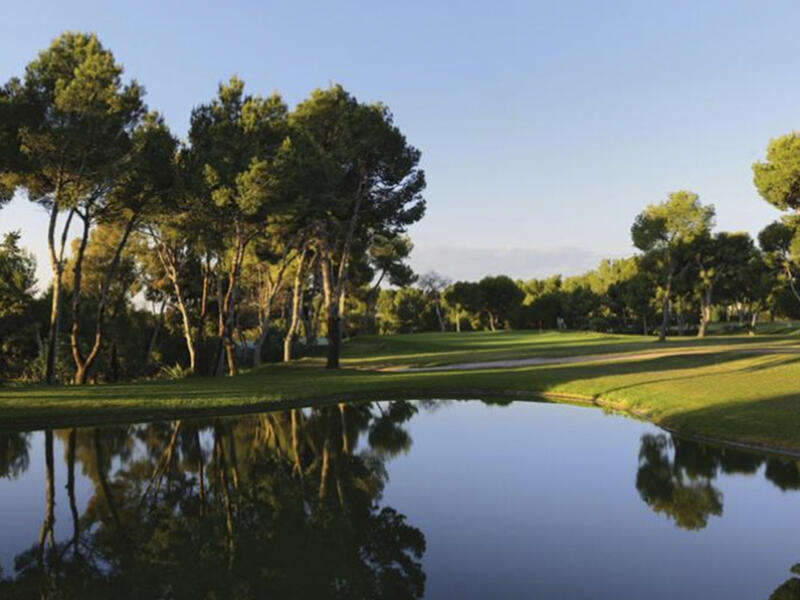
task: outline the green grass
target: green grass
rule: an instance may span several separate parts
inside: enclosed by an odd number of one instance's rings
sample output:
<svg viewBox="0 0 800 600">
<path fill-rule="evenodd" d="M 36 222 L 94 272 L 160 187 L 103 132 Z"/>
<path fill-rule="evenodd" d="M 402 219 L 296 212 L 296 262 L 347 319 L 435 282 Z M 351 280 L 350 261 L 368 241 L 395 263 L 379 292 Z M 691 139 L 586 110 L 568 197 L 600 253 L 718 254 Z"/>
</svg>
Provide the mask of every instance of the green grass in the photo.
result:
<svg viewBox="0 0 800 600">
<path fill-rule="evenodd" d="M 272 365 L 232 378 L 199 378 L 84 387 L 22 387 L 0 389 L 0 427 L 4 428 L 160 418 L 205 412 L 228 412 L 290 406 L 313 401 L 421 397 L 472 397 L 507 395 L 525 398 L 543 394 L 589 400 L 608 407 L 629 411 L 662 425 L 688 434 L 800 452 L 800 340 L 795 336 L 713 336 L 704 340 L 682 340 L 659 344 L 647 338 L 580 333 L 512 333 L 426 334 L 362 338 L 346 342 L 342 371 L 322 370 L 319 358 L 306 359 L 293 365 Z M 580 356 L 593 354 L 617 354 L 618 360 L 468 371 L 410 372 L 373 369 L 377 367 L 419 366 L 543 356 Z"/>
<path fill-rule="evenodd" d="M 800 322 L 796 321 L 778 321 L 770 322 L 761 322 L 756 325 L 755 332 L 758 334 L 783 335 L 797 334 L 800 333 Z M 746 323 L 739 323 L 735 321 L 730 323 L 720 322 L 711 324 L 708 329 L 710 333 L 727 334 L 734 333 L 743 334 L 747 332 L 748 326 Z"/>
<path fill-rule="evenodd" d="M 665 344 L 658 344 L 653 337 L 603 334 L 588 332 L 547 332 L 514 331 L 510 332 L 429 333 L 386 336 L 365 336 L 351 340 L 344 345 L 343 365 L 360 368 L 417 367 L 438 366 L 459 363 L 543 357 L 560 357 L 599 354 L 615 354 L 652 352 L 657 353 L 693 350 L 710 351 L 715 349 L 743 350 L 754 347 L 775 348 L 800 346 L 800 338 L 789 336 L 716 335 L 703 338 L 670 338 Z"/>
</svg>

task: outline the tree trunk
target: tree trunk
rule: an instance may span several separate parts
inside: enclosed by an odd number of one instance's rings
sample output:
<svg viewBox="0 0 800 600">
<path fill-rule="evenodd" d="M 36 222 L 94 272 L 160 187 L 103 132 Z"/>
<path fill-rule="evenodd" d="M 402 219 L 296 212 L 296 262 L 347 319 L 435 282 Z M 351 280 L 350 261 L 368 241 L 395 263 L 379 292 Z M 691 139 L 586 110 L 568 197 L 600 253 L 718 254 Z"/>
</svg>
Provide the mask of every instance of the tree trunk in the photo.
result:
<svg viewBox="0 0 800 600">
<path fill-rule="evenodd" d="M 658 341 L 663 343 L 666 339 L 667 335 L 667 330 L 669 326 L 670 316 L 670 300 L 672 280 L 672 272 L 668 276 L 662 300 L 662 321 Z"/>
<path fill-rule="evenodd" d="M 81 368 L 84 362 L 79 345 L 80 315 L 80 306 L 82 287 L 82 263 L 84 258 L 88 240 L 90 224 L 89 215 L 81 215 L 83 226 L 81 241 L 74 260 L 73 273 L 72 306 L 72 324 L 70 332 L 70 345 L 74 363 L 76 368 L 76 372 L 74 378 L 74 383 L 81 384 L 83 379 Z"/>
<path fill-rule="evenodd" d="M 445 322 L 442 315 L 441 309 L 438 298 L 437 298 L 434 304 L 435 312 L 441 332 L 445 332 L 446 330 Z"/>
<path fill-rule="evenodd" d="M 337 302 L 331 302 L 328 307 L 327 313 L 328 343 L 326 369 L 338 369 L 340 361 L 341 341 L 341 334 L 340 327 L 341 323 L 339 315 Z"/>
<path fill-rule="evenodd" d="M 166 297 L 162 302 L 157 321 L 149 341 L 146 353 L 146 365 L 150 366 L 154 364 L 153 359 L 153 353 L 154 353 L 158 336 L 163 325 L 165 309 L 167 302 Z"/>
<path fill-rule="evenodd" d="M 311 347 L 316 344 L 316 334 L 317 330 L 316 321 L 317 317 L 315 304 L 318 304 L 317 299 L 319 292 L 320 267 L 321 261 L 315 261 L 312 265 L 312 281 L 307 302 L 304 301 L 301 310 L 305 337 L 306 347 Z M 314 257 L 318 256 L 317 252 Z"/>
<path fill-rule="evenodd" d="M 218 316 L 217 332 L 218 340 L 217 348 L 212 366 L 212 375 L 217 376 L 222 375 L 224 364 L 224 350 L 223 346 L 225 311 L 225 304 L 224 299 L 225 295 L 223 289 L 223 278 L 218 276 L 216 295 L 217 296 Z"/>
<path fill-rule="evenodd" d="M 207 314 L 208 296 L 211 274 L 210 258 L 207 253 L 203 269 L 203 277 L 200 312 L 196 340 L 197 347 L 201 347 L 204 337 L 204 326 Z"/>
<path fill-rule="evenodd" d="M 53 279 L 52 284 L 52 297 L 47 349 L 45 376 L 46 384 L 54 384 L 57 358 L 57 343 L 60 321 L 60 300 L 63 269 L 63 257 L 69 229 L 75 210 L 70 210 L 61 234 L 60 243 L 60 248 L 56 251 L 55 234 L 56 222 L 57 222 L 60 191 L 57 188 L 54 202 L 51 211 L 48 229 L 48 252 Z"/>
<path fill-rule="evenodd" d="M 229 280 L 229 287 L 225 301 L 226 311 L 227 315 L 224 322 L 223 339 L 228 375 L 237 375 L 237 369 L 235 359 L 235 344 L 233 340 L 234 318 L 235 294 L 235 287 L 237 284 L 237 280 L 236 276 L 232 274 Z"/>
<path fill-rule="evenodd" d="M 364 335 L 368 334 L 370 328 L 374 328 L 374 332 L 379 332 L 377 313 L 377 303 L 380 293 L 380 286 L 386 274 L 386 270 L 382 270 L 378 279 L 366 295 L 365 303 L 366 305 L 364 316 L 359 327 L 358 335 Z"/>
<path fill-rule="evenodd" d="M 324 262 L 322 266 L 328 322 L 328 347 L 326 369 L 339 369 L 342 334 L 342 315 L 346 298 L 350 253 L 363 197 L 362 189 L 363 179 L 359 184 L 355 197 L 354 208 L 342 246 L 335 278 L 332 270 L 331 257 L 327 244 L 327 240 L 323 242 L 324 245 L 322 255 Z"/>
<path fill-rule="evenodd" d="M 461 332 L 460 322 L 461 324 L 461 313 L 460 309 L 456 309 L 456 320 L 455 318 L 456 324 L 456 328 L 457 334 Z"/>
<path fill-rule="evenodd" d="M 76 365 L 75 384 L 85 384 L 88 374 L 98 355 L 102 344 L 104 333 L 104 318 L 107 307 L 110 288 L 117 271 L 123 251 L 136 220 L 136 214 L 128 220 L 111 262 L 106 268 L 95 322 L 95 332 L 93 345 L 85 360 L 81 360 L 79 348 L 77 346 L 77 339 L 73 339 L 73 355 Z M 79 324 L 76 321 L 73 325 L 73 335 L 77 338 Z M 81 271 L 76 262 L 76 274 Z"/>
<path fill-rule="evenodd" d="M 191 323 L 190 318 L 186 304 L 181 292 L 179 284 L 175 283 L 174 287 L 176 291 L 177 301 L 177 305 L 182 321 L 183 336 L 185 341 L 189 359 L 189 371 L 195 375 L 197 366 L 196 361 L 197 359 L 195 345 L 191 330 Z"/>
<path fill-rule="evenodd" d="M 323 249 L 321 257 L 322 276 L 323 282 L 324 302 L 326 310 L 327 320 L 327 337 L 328 341 L 326 369 L 335 369 L 339 368 L 341 338 L 339 309 L 340 301 L 339 294 L 334 295 L 330 259 Z"/>
<path fill-rule="evenodd" d="M 310 307 L 311 311 L 310 324 L 310 345 L 315 345 L 319 336 L 320 326 L 324 303 L 320 297 L 313 298 Z M 319 292 L 317 292 L 317 296 L 319 296 Z"/>
<path fill-rule="evenodd" d="M 286 270 L 291 261 L 289 250 L 295 243 L 293 240 L 287 247 L 283 254 L 278 272 L 276 276 L 274 284 L 269 285 L 264 303 L 264 313 L 262 317 L 261 331 L 255 345 L 255 350 L 253 364 L 258 367 L 261 363 L 261 354 L 264 342 L 266 341 L 269 331 L 269 325 L 273 301 L 283 287 L 283 278 Z M 306 247 L 304 244 L 298 268 L 302 272 L 302 264 L 306 251 Z"/>
<path fill-rule="evenodd" d="M 183 336 L 185 341 L 189 358 L 189 371 L 194 374 L 196 371 L 196 354 L 194 341 L 191 329 L 191 322 L 182 288 L 177 271 L 177 267 L 169 250 L 161 241 L 156 242 L 156 249 L 160 262 L 172 284 L 176 299 L 177 307 L 182 319 Z M 151 230 L 151 236 L 156 239 L 156 234 Z"/>
<path fill-rule="evenodd" d="M 701 296 L 701 307 L 700 324 L 697 337 L 701 338 L 705 337 L 708 325 L 711 319 L 711 309 L 712 287 L 710 284 Z"/>
<path fill-rule="evenodd" d="M 229 273 L 228 288 L 224 300 L 224 304 L 226 316 L 223 323 L 223 342 L 228 372 L 231 376 L 238 374 L 235 358 L 235 345 L 233 340 L 234 318 L 236 299 L 236 295 L 241 264 L 246 246 L 246 242 L 243 238 L 241 234 L 237 234 L 236 249 Z"/>
<path fill-rule="evenodd" d="M 340 335 L 341 339 L 346 339 L 349 337 L 348 330 L 348 318 L 346 302 L 346 287 L 342 285 L 342 289 L 339 298 L 339 321 Z"/>
<path fill-rule="evenodd" d="M 283 350 L 283 361 L 288 363 L 291 359 L 291 348 L 297 329 L 299 321 L 299 315 L 302 296 L 303 271 L 307 248 L 304 247 L 299 258 L 293 285 L 292 306 L 289 326 L 284 339 Z"/>
<path fill-rule="evenodd" d="M 59 327 L 59 314 L 60 306 L 61 276 L 59 272 L 54 277 L 52 285 L 52 293 L 51 310 L 47 343 L 47 350 L 45 380 L 47 384 L 51 384 L 55 383 L 55 375 L 58 331 Z"/>
<path fill-rule="evenodd" d="M 268 338 L 272 311 L 272 303 L 273 299 L 277 293 L 277 281 L 273 284 L 267 271 L 265 286 L 260 277 L 258 287 L 260 315 L 260 331 L 254 346 L 253 367 L 261 366 L 263 347 Z M 266 287 L 266 292 L 262 291 Z"/>
</svg>

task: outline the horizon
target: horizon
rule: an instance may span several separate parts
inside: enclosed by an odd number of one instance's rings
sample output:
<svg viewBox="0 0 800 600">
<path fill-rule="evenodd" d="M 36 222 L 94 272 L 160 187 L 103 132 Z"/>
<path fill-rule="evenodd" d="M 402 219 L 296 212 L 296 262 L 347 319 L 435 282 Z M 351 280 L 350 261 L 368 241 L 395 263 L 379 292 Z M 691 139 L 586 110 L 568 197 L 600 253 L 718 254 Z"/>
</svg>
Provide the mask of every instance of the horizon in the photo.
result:
<svg viewBox="0 0 800 600">
<path fill-rule="evenodd" d="M 363 101 L 384 101 L 411 144 L 420 149 L 427 178 L 427 215 L 408 230 L 415 246 L 410 263 L 417 273 L 434 270 L 455 280 L 502 273 L 522 279 L 554 275 L 577 275 L 595 267 L 601 259 L 633 255 L 629 232 L 633 219 L 646 205 L 662 201 L 672 190 L 689 189 L 717 208 L 717 230 L 746 231 L 752 235 L 781 214 L 759 197 L 752 183 L 751 163 L 763 158 L 768 140 L 795 129 L 800 84 L 785 75 L 800 44 L 789 32 L 798 9 L 787 1 L 755 14 L 749 4 L 716 2 L 699 7 L 685 1 L 668 7 L 625 2 L 610 10 L 583 2 L 564 7 L 508 2 L 492 12 L 473 2 L 454 14 L 445 7 L 428 7 L 422 20 L 416 10 L 348 3 L 337 10 L 309 3 L 304 10 L 239 2 L 234 11 L 205 5 L 188 14 L 177 5 L 105 6 L 90 1 L 41 10 L 41 2 L 5 7 L 6 21 L 22 24 L 0 42 L 0 79 L 23 75 L 25 65 L 64 30 L 94 31 L 125 68 L 124 80 L 134 78 L 146 88 L 149 108 L 162 112 L 176 136 L 185 137 L 191 108 L 211 98 L 220 82 L 237 73 L 250 93 L 280 92 L 291 108 L 312 90 L 337 81 Z M 49 280 L 42 209 L 18 196 L 0 212 L 0 233 L 22 230 L 22 244 L 36 255 L 40 290 Z M 406 35 L 383 35 L 387 22 Z M 146 44 L 134 32 L 149 31 Z"/>
</svg>

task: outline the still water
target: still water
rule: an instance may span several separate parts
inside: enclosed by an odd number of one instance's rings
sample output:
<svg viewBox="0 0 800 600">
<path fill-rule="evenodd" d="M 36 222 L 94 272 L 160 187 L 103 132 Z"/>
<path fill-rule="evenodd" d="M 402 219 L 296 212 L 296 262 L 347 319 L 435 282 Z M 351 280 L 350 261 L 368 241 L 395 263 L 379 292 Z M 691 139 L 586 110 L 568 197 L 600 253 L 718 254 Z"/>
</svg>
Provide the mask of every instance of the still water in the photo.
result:
<svg viewBox="0 0 800 600">
<path fill-rule="evenodd" d="M 592 408 L 529 402 L 421 401 L 359 403 L 230 417 L 31 432 L 0 432 L 0 598 L 394 598 L 616 598 L 798 598 L 800 585 L 790 569 L 800 561 L 800 472 L 798 462 L 683 440 L 653 426 Z"/>
</svg>

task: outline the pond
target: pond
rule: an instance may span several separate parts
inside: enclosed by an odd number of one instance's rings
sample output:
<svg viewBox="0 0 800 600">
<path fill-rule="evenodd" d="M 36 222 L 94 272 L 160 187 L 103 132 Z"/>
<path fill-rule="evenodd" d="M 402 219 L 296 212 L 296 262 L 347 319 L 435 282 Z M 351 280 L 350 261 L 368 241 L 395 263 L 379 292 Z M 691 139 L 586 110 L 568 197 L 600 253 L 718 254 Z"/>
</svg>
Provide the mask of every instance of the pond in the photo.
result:
<svg viewBox="0 0 800 600">
<path fill-rule="evenodd" d="M 635 420 L 588 407 L 533 402 L 399 401 L 345 404 L 248 415 L 33 432 L 0 432 L 0 597 L 134 598 L 581 598 L 796 598 L 800 583 L 791 570 L 800 559 L 800 463 L 794 460 L 693 442 Z"/>
</svg>

